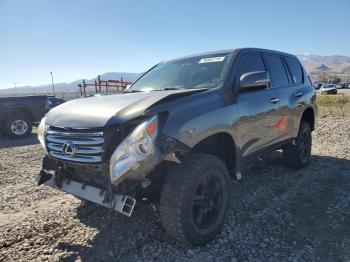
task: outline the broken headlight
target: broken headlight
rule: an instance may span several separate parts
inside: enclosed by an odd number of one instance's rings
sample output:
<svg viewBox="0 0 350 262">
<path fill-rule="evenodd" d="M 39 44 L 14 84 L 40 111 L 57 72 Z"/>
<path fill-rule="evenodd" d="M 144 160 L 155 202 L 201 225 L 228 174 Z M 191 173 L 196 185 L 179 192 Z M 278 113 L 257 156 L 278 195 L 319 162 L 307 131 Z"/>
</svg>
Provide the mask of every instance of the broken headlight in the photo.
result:
<svg viewBox="0 0 350 262">
<path fill-rule="evenodd" d="M 136 170 L 139 166 L 139 162 L 146 160 L 149 156 L 153 154 L 155 149 L 154 141 L 157 136 L 158 132 L 158 119 L 157 114 L 146 121 L 137 126 L 126 138 L 115 150 L 112 155 L 110 161 L 110 175 L 112 184 L 117 184 L 125 173 L 130 170 Z"/>
<path fill-rule="evenodd" d="M 46 124 L 45 121 L 46 120 L 45 117 L 43 117 L 38 127 L 37 134 L 38 135 L 38 139 L 40 142 L 44 150 L 46 150 L 45 139 Z"/>
</svg>

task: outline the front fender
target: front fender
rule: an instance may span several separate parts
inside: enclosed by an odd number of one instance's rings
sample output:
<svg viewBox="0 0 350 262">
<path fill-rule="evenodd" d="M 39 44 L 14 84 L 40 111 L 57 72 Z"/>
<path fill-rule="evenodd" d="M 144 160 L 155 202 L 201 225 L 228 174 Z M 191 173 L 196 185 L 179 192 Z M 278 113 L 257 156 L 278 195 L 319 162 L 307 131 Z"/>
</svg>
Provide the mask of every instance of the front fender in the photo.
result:
<svg viewBox="0 0 350 262">
<path fill-rule="evenodd" d="M 234 119 L 236 119 L 236 113 L 235 106 L 225 106 L 227 107 L 217 108 L 216 110 L 199 114 L 192 118 L 182 122 L 181 124 L 176 127 L 172 126 L 163 130 L 165 134 L 176 139 L 191 148 L 206 138 L 215 134 L 221 133 L 225 133 L 229 134 L 233 138 L 237 137 L 237 131 L 234 124 L 235 123 Z"/>
</svg>

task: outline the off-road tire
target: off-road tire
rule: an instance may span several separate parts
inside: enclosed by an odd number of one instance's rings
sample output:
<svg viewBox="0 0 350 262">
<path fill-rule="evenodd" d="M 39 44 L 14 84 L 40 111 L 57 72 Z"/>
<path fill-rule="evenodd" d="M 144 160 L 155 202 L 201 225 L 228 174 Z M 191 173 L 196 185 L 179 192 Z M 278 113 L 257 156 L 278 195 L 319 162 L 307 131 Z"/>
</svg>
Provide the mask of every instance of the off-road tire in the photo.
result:
<svg viewBox="0 0 350 262">
<path fill-rule="evenodd" d="M 16 114 L 14 115 L 9 117 L 5 122 L 5 123 L 3 131 L 5 135 L 11 138 L 22 138 L 26 137 L 30 135 L 32 131 L 32 122 L 29 116 L 25 114 Z M 26 131 L 22 134 L 17 134 L 12 131 L 11 127 L 14 122 L 19 120 L 22 121 L 26 123 L 27 127 Z"/>
<path fill-rule="evenodd" d="M 160 215 L 162 224 L 170 236 L 182 242 L 194 245 L 203 245 L 215 237 L 219 233 L 224 222 L 229 204 L 229 177 L 226 165 L 217 157 L 205 154 L 191 154 L 178 165 L 176 165 L 168 171 L 164 183 L 161 194 L 160 203 Z M 204 229 L 197 226 L 194 218 L 195 210 L 194 198 L 198 191 L 204 180 L 209 184 L 210 179 L 213 179 L 215 187 L 220 186 L 222 193 L 220 204 L 216 209 L 219 210 L 211 225 Z M 214 201 L 210 201 L 212 207 Z"/>
<path fill-rule="evenodd" d="M 307 165 L 310 161 L 311 157 L 311 149 L 312 143 L 311 128 L 309 123 L 302 121 L 299 128 L 298 135 L 296 139 L 294 144 L 291 143 L 283 148 L 284 161 L 285 165 L 289 167 L 298 169 L 303 167 Z"/>
</svg>

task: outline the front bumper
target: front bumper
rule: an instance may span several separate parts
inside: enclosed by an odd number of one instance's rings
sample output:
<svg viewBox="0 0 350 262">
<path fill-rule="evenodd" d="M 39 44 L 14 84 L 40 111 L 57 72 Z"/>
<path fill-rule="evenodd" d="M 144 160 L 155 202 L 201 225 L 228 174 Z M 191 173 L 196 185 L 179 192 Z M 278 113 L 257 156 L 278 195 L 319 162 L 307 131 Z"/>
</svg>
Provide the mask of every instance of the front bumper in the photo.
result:
<svg viewBox="0 0 350 262">
<path fill-rule="evenodd" d="M 113 210 L 130 217 L 134 209 L 136 202 L 135 198 L 121 194 L 111 194 L 95 187 L 83 184 L 74 180 L 64 179 L 58 183 L 55 176 L 43 170 L 42 170 L 38 176 L 37 180 L 41 185 L 41 181 L 45 185 L 73 195 L 79 198 L 86 200 Z"/>
</svg>

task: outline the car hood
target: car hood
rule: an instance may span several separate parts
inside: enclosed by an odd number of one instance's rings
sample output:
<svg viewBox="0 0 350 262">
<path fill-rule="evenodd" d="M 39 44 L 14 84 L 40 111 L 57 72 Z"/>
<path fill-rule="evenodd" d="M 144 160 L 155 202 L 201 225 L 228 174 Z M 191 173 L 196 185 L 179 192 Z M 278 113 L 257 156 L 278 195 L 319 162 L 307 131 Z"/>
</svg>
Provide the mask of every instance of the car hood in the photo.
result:
<svg viewBox="0 0 350 262">
<path fill-rule="evenodd" d="M 105 96 L 97 96 L 89 98 L 83 98 L 69 101 L 50 110 L 46 117 L 46 124 L 51 126 L 74 129 L 84 129 L 99 128 L 112 125 L 124 123 L 139 116 L 143 115 L 146 110 L 156 103 L 159 103 L 166 99 L 167 100 L 189 95 L 194 92 L 198 92 L 200 90 L 195 90 L 177 90 L 161 91 L 147 92 L 127 93 Z"/>
</svg>

